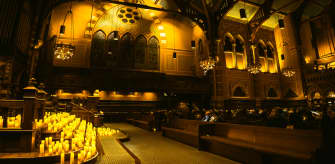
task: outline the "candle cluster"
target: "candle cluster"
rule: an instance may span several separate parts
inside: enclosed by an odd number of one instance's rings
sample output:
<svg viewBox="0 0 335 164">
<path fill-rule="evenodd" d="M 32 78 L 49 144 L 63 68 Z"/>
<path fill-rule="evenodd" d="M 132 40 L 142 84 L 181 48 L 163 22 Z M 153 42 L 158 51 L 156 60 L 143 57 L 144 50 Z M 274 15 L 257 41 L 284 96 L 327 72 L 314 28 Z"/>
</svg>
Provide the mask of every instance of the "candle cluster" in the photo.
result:
<svg viewBox="0 0 335 164">
<path fill-rule="evenodd" d="M 40 153 L 46 155 L 58 155 L 62 153 L 62 152 L 66 152 L 70 151 L 69 146 L 69 140 L 58 141 L 54 142 L 52 137 L 48 137 L 44 139 L 46 140 L 42 140 L 40 146 Z"/>
<path fill-rule="evenodd" d="M 44 155 L 60 155 L 60 163 L 64 163 L 64 153 L 70 153 L 70 163 L 73 164 L 74 162 L 74 152 L 78 150 L 78 163 L 84 162 L 91 158 L 97 154 L 96 141 L 96 129 L 91 123 L 76 117 L 67 113 L 63 113 L 53 114 L 47 113 L 42 122 L 41 126 L 47 125 L 49 131 L 53 132 L 61 130 L 60 137 L 59 141 L 53 141 L 53 137 L 48 137 L 41 141 L 40 146 L 40 153 Z M 39 124 L 40 121 L 35 121 Z"/>
<path fill-rule="evenodd" d="M 120 132 L 119 131 L 119 130 L 112 129 L 108 128 L 98 128 L 98 132 L 99 136 L 112 136 Z"/>
<path fill-rule="evenodd" d="M 57 132 L 61 129 L 68 125 L 70 123 L 75 119 L 75 115 L 70 115 L 69 113 L 63 112 L 55 114 L 51 114 L 47 112 L 46 111 L 46 115 L 44 117 L 44 122 L 42 124 L 43 127 L 43 124 L 47 125 L 47 132 L 51 132 L 53 133 Z"/>
<path fill-rule="evenodd" d="M 7 128 L 21 128 L 21 115 L 19 114 L 15 117 L 7 117 Z"/>
<path fill-rule="evenodd" d="M 87 160 L 91 158 L 95 155 L 96 155 L 97 151 L 96 146 L 96 128 L 93 127 L 92 123 L 88 122 L 90 123 L 87 123 L 86 133 L 84 133 L 85 135 L 85 140 L 84 149 L 79 152 L 78 155 L 78 161 L 81 162 Z"/>
</svg>

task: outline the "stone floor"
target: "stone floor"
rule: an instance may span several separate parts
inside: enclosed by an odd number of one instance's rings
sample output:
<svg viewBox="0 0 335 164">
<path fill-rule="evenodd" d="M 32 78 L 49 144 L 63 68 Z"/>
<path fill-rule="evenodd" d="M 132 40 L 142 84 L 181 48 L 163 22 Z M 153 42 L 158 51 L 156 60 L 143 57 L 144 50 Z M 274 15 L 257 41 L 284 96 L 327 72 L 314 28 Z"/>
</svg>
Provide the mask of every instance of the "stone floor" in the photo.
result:
<svg viewBox="0 0 335 164">
<path fill-rule="evenodd" d="M 113 123 L 104 125 L 113 128 L 118 128 L 127 133 L 130 137 L 130 141 L 124 142 L 124 145 L 131 151 L 140 159 L 142 164 L 235 164 L 239 163 L 230 160 L 226 158 L 202 151 L 198 151 L 197 149 L 192 147 L 164 137 L 159 134 L 156 134 L 131 125 L 124 123 Z M 105 144 L 103 144 L 105 152 L 112 148 Z"/>
<path fill-rule="evenodd" d="M 135 160 L 132 157 L 117 141 L 115 137 L 107 136 L 103 136 L 105 137 L 100 137 L 104 152 L 104 155 L 100 156 L 97 161 L 96 164 L 135 164 Z"/>
</svg>

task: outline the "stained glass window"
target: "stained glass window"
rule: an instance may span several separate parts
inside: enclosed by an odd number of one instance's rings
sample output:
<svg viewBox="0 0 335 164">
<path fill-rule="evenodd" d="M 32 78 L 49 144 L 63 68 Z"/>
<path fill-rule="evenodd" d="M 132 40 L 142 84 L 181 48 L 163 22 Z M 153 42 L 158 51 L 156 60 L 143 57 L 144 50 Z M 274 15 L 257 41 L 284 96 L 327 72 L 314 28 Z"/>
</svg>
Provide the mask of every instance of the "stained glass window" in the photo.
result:
<svg viewBox="0 0 335 164">
<path fill-rule="evenodd" d="M 105 43 L 106 35 L 103 31 L 99 30 L 93 36 L 93 37 L 91 45 L 91 66 L 100 67 L 104 66 L 104 64 L 105 64 L 103 59 L 105 51 Z"/>
<path fill-rule="evenodd" d="M 148 62 L 150 66 L 154 69 L 158 69 L 159 51 L 159 42 L 157 38 L 153 36 L 149 39 L 148 50 Z"/>
</svg>

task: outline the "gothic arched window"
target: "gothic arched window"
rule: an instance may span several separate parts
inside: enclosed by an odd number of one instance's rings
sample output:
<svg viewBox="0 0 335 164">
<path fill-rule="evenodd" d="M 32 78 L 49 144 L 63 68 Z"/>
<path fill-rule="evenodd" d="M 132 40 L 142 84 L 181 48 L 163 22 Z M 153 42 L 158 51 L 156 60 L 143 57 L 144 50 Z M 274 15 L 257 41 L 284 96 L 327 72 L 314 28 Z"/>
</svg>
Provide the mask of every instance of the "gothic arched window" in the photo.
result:
<svg viewBox="0 0 335 164">
<path fill-rule="evenodd" d="M 135 50 L 135 62 L 136 66 L 137 64 L 141 64 L 141 65 L 145 64 L 145 58 L 147 42 L 145 37 L 142 35 L 141 35 L 137 37 L 135 41 L 134 52 Z"/>
<path fill-rule="evenodd" d="M 244 50 L 243 43 L 240 39 L 236 39 L 236 52 L 240 53 L 244 53 Z"/>
<path fill-rule="evenodd" d="M 224 49 L 224 51 L 233 51 L 232 41 L 231 38 L 230 38 L 227 36 L 225 36 Z"/>
<path fill-rule="evenodd" d="M 150 38 L 148 44 L 149 42 L 148 47 L 148 64 L 151 68 L 156 69 L 158 69 L 159 57 L 159 42 L 157 38 L 153 36 L 153 37 Z"/>
<path fill-rule="evenodd" d="M 258 55 L 261 57 L 265 57 L 265 50 L 264 52 L 265 49 L 264 44 L 263 46 L 260 42 L 257 47 L 258 51 Z"/>
<path fill-rule="evenodd" d="M 100 67 L 104 66 L 104 64 L 105 64 L 103 59 L 105 51 L 105 45 L 106 35 L 102 30 L 98 30 L 93 36 L 93 37 L 91 45 L 91 66 L 95 66 Z"/>
<path fill-rule="evenodd" d="M 132 38 L 130 33 L 127 33 L 122 36 L 120 44 L 120 51 L 121 49 L 119 64 L 120 66 L 129 68 L 133 66 L 133 63 L 134 59 L 132 53 L 132 48 L 133 50 L 132 43 Z"/>
<path fill-rule="evenodd" d="M 107 58 L 106 65 L 109 66 L 115 66 L 117 64 L 117 60 L 118 56 L 120 53 L 119 40 L 119 36 L 117 32 L 114 31 L 110 33 L 107 38 Z M 118 39 L 115 39 L 116 38 Z"/>
<path fill-rule="evenodd" d="M 272 47 L 268 45 L 267 48 L 267 57 L 270 58 L 274 58 L 273 49 Z"/>
</svg>

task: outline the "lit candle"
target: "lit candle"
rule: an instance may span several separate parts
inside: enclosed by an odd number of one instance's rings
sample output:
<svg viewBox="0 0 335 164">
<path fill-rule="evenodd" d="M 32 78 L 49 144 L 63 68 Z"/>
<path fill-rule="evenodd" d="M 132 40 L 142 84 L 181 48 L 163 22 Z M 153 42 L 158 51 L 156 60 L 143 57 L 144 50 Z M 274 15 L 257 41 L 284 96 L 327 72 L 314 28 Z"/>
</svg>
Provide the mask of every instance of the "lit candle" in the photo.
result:
<svg viewBox="0 0 335 164">
<path fill-rule="evenodd" d="M 71 152 L 70 157 L 70 164 L 74 164 L 74 154 L 75 153 Z"/>
<path fill-rule="evenodd" d="M 0 118 L 0 128 L 3 128 L 3 120 L 1 115 Z"/>
<path fill-rule="evenodd" d="M 64 164 L 64 152 L 61 153 L 61 158 L 60 163 L 63 164 Z"/>
<path fill-rule="evenodd" d="M 49 137 L 49 144 L 53 143 L 52 142 L 52 137 Z"/>
<path fill-rule="evenodd" d="M 82 157 L 81 152 L 82 151 L 78 152 L 78 164 L 81 160 L 81 155 Z"/>
<path fill-rule="evenodd" d="M 44 143 L 41 143 L 40 146 L 40 153 L 43 154 L 44 154 Z"/>
<path fill-rule="evenodd" d="M 89 159 L 91 156 L 91 152 L 89 150 L 86 157 L 86 159 Z"/>
<path fill-rule="evenodd" d="M 52 149 L 53 151 L 52 146 L 51 144 L 49 147 L 49 155 L 53 154 L 52 153 Z"/>
<path fill-rule="evenodd" d="M 69 143 L 66 143 L 65 146 L 65 151 L 69 151 Z"/>
</svg>

